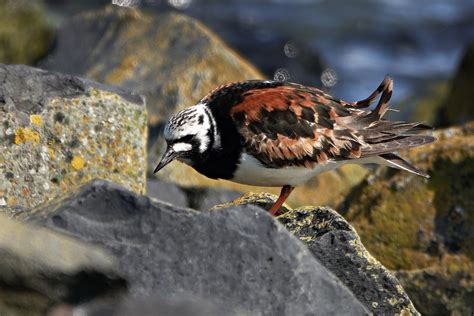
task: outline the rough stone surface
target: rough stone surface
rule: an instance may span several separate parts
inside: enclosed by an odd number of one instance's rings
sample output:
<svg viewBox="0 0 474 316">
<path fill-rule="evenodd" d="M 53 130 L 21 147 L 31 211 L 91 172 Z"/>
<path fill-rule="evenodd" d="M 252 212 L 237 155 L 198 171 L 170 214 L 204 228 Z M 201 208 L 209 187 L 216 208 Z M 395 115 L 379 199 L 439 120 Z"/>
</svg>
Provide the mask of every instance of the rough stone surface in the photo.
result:
<svg viewBox="0 0 474 316">
<path fill-rule="evenodd" d="M 237 316 L 237 314 L 231 310 L 231 306 L 219 306 L 211 303 L 206 299 L 186 296 L 171 300 L 164 300 L 156 295 L 145 298 L 130 298 L 118 301 L 112 300 L 105 302 L 86 304 L 70 311 L 85 316 Z M 238 315 L 243 316 L 243 314 Z"/>
<path fill-rule="evenodd" d="M 21 65 L 0 65 L 0 156 L 0 211 L 14 212 L 33 207 L 93 178 L 103 178 L 113 180 L 136 192 L 144 192 L 146 175 L 146 110 L 141 97 L 118 88 L 113 88 L 68 75 L 45 71 Z"/>
<path fill-rule="evenodd" d="M 102 10 L 93 11 L 76 16 L 63 26 L 59 32 L 56 48 L 41 65 L 45 68 L 80 75 L 98 81 L 133 89 L 146 96 L 149 115 L 148 172 L 151 177 L 154 169 L 165 149 L 165 142 L 162 136 L 162 129 L 167 119 L 178 110 L 193 105 L 209 92 L 221 84 L 239 80 L 263 78 L 262 74 L 227 46 L 215 35 L 199 22 L 191 18 L 175 13 L 165 13 L 150 15 L 138 10 L 109 6 Z M 304 187 L 297 189 L 290 198 L 289 203 L 296 205 L 330 205 L 335 206 L 342 201 L 344 195 L 355 185 L 362 181 L 366 174 L 366 169 L 360 166 L 344 166 L 340 171 L 323 174 L 312 180 Z M 160 179 L 187 187 L 200 186 L 221 187 L 242 192 L 254 191 L 278 193 L 280 188 L 265 188 L 240 185 L 225 181 L 217 181 L 206 178 L 184 164 L 174 162 L 158 174 Z"/>
<path fill-rule="evenodd" d="M 361 239 L 368 250 L 388 268 L 398 270 L 430 271 L 434 269 L 439 272 L 429 278 L 437 279 L 439 292 L 435 295 L 420 295 L 416 293 L 431 291 L 430 287 L 425 285 L 433 282 L 428 279 L 418 283 L 406 278 L 401 279 L 403 285 L 407 285 L 407 290 L 414 302 L 415 306 L 421 310 L 428 306 L 444 305 L 444 309 L 454 313 L 462 313 L 468 306 L 472 306 L 469 296 L 453 296 L 453 301 L 449 303 L 452 283 L 462 275 L 466 276 L 459 290 L 472 294 L 474 287 L 474 211 L 474 122 L 463 126 L 434 132 L 439 141 L 401 154 L 431 175 L 431 179 L 426 179 L 391 169 L 382 168 L 358 187 L 354 189 L 343 206 L 347 218 L 360 234 Z M 437 299 L 443 295 L 442 301 Z M 431 274 L 421 274 L 426 277 Z M 447 286 L 442 288 L 441 283 Z M 417 283 L 420 287 L 416 290 Z"/>
<path fill-rule="evenodd" d="M 53 40 L 53 31 L 51 26 L 47 21 L 43 9 L 41 1 L 15 0 L 0 0 L 0 22 L 0 44 L 0 63 L 17 64 L 32 64 L 36 62 L 46 54 Z"/>
<path fill-rule="evenodd" d="M 206 211 L 212 208 L 216 205 L 225 203 L 233 200 L 237 198 L 242 195 L 242 193 L 235 191 L 219 188 L 193 187 L 195 188 L 183 188 L 188 197 L 188 207 L 198 210 Z"/>
<path fill-rule="evenodd" d="M 180 207 L 189 207 L 188 198 L 185 192 L 179 186 L 175 184 L 170 182 L 166 182 L 156 179 L 147 179 L 147 196 L 154 198 L 161 201 L 167 202 L 175 206 Z"/>
<path fill-rule="evenodd" d="M 44 228 L 39 228 L 7 219 L 4 215 L 0 214 L 0 315 L 42 315 L 50 305 L 60 302 L 78 303 L 109 294 L 117 294 L 125 290 L 126 283 L 117 273 L 116 265 L 113 257 L 97 247 L 86 244 Z"/>
<path fill-rule="evenodd" d="M 443 106 L 439 110 L 437 123 L 440 125 L 446 126 L 466 123 L 474 118 L 474 107 L 472 103 L 474 96 L 473 85 L 474 87 L 474 41 L 469 45 L 468 45 L 459 65 L 457 72 L 451 84 L 451 87 Z"/>
<path fill-rule="evenodd" d="M 374 315 L 417 315 L 418 313 L 400 283 L 391 272 L 387 269 L 366 250 L 355 230 L 345 219 L 332 209 L 325 207 L 305 207 L 292 210 L 287 206 L 283 206 L 283 214 L 277 218 L 289 231 L 306 244 L 314 256 L 329 270 L 337 276 Z M 230 207 L 232 205 L 240 205 L 253 204 L 268 209 L 278 197 L 270 194 L 248 194 L 233 202 L 223 205 L 216 206 L 214 210 Z"/>
<path fill-rule="evenodd" d="M 176 208 L 156 202 L 144 196 L 140 196 L 105 181 L 94 181 L 67 197 L 31 212 L 27 219 L 104 247 L 119 257 L 121 270 L 131 280 L 131 290 L 135 295 L 155 293 L 164 299 L 187 293 L 203 297 L 211 297 L 224 306 L 232 306 L 234 311 L 252 315 L 308 315 L 313 314 L 362 315 L 368 312 L 348 289 L 313 257 L 306 247 L 263 210 L 254 206 L 244 206 L 211 212 L 199 212 Z"/>
</svg>

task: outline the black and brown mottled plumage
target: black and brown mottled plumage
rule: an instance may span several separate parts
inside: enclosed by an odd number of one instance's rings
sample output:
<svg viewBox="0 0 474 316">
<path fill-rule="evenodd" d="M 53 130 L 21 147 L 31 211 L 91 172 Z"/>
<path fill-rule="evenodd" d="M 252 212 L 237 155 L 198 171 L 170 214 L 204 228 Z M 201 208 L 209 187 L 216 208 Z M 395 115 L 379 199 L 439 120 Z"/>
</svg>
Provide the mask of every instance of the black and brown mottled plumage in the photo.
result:
<svg viewBox="0 0 474 316">
<path fill-rule="evenodd" d="M 170 146 L 192 148 L 177 158 L 189 164 L 202 173 L 212 178 L 221 178 L 243 183 L 274 186 L 283 186 L 282 194 L 272 210 L 272 214 L 277 211 L 294 186 L 305 180 L 314 174 L 335 168 L 345 163 L 361 163 L 374 162 L 384 164 L 427 177 L 426 173 L 419 170 L 394 153 L 400 149 L 418 146 L 434 141 L 432 136 L 417 133 L 430 127 L 423 124 L 384 120 L 383 116 L 387 110 L 393 87 L 392 79 L 386 77 L 376 90 L 366 99 L 352 103 L 337 99 L 318 89 L 292 83 L 271 81 L 247 81 L 228 84 L 213 90 L 196 105 L 175 115 L 170 121 L 164 134 Z M 190 135 L 196 135 L 190 138 L 190 146 L 174 145 Z M 372 111 L 367 108 L 380 96 L 378 103 Z M 207 131 L 199 137 L 195 130 L 201 127 Z M 201 118 L 195 124 L 189 116 Z M 207 123 L 202 123 L 207 115 Z M 157 169 L 163 167 L 161 162 Z M 189 119 L 183 120 L 184 115 Z"/>
</svg>

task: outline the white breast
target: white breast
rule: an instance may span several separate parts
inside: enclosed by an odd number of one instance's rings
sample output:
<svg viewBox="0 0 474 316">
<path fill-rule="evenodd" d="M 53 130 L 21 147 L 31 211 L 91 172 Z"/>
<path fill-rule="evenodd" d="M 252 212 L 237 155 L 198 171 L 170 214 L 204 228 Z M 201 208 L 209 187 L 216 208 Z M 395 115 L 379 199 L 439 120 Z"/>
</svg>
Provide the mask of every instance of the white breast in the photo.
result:
<svg viewBox="0 0 474 316">
<path fill-rule="evenodd" d="M 329 162 L 323 165 L 317 165 L 312 169 L 301 167 L 269 168 L 262 165 L 257 159 L 250 155 L 244 153 L 241 158 L 240 162 L 234 176 L 231 180 L 239 183 L 258 186 L 280 187 L 286 185 L 297 186 L 302 184 L 317 174 L 337 168 L 345 163 L 343 162 Z"/>
</svg>

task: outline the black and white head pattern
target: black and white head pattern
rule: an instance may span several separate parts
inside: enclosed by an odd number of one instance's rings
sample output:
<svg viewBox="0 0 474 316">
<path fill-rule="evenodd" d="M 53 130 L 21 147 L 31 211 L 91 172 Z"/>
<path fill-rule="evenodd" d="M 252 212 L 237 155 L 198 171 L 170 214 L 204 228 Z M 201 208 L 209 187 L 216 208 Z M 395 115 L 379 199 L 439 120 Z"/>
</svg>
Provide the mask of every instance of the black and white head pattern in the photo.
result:
<svg viewBox="0 0 474 316">
<path fill-rule="evenodd" d="M 183 110 L 172 116 L 166 125 L 164 131 L 164 137 L 169 147 L 175 152 L 180 154 L 178 159 L 187 162 L 196 158 L 203 157 L 211 149 L 220 146 L 220 138 L 216 128 L 215 122 L 211 112 L 204 104 L 200 103 L 196 105 Z"/>
</svg>

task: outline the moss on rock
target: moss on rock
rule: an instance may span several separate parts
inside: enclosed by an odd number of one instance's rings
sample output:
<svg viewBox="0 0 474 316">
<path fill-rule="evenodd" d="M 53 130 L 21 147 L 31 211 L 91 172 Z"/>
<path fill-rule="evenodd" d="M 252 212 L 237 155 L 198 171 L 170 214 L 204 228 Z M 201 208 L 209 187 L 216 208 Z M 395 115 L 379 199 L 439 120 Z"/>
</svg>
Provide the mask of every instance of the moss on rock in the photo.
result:
<svg viewBox="0 0 474 316">
<path fill-rule="evenodd" d="M 51 44 L 53 39 L 53 31 L 51 25 L 48 24 L 44 13 L 40 1 L 13 0 L 0 0 L 0 63 L 17 64 L 32 64 L 37 61 L 45 55 Z"/>
<path fill-rule="evenodd" d="M 435 143 L 401 153 L 417 166 L 429 172 L 432 178 L 426 179 L 400 171 L 384 168 L 379 169 L 375 176 L 368 177 L 364 182 L 352 191 L 344 205 L 346 205 L 345 216 L 359 232 L 362 240 L 366 246 L 386 267 L 396 270 L 443 269 L 443 278 L 453 278 L 460 273 L 474 278 L 474 194 L 474 122 L 462 126 L 439 131 L 434 134 L 439 138 Z M 436 302 L 415 301 L 416 307 Z M 429 289 L 420 285 L 419 291 L 429 291 Z M 407 283 L 412 290 L 416 283 L 411 282 Z M 465 288 L 473 290 L 473 283 Z M 439 291 L 450 291 L 440 287 Z"/>
</svg>

